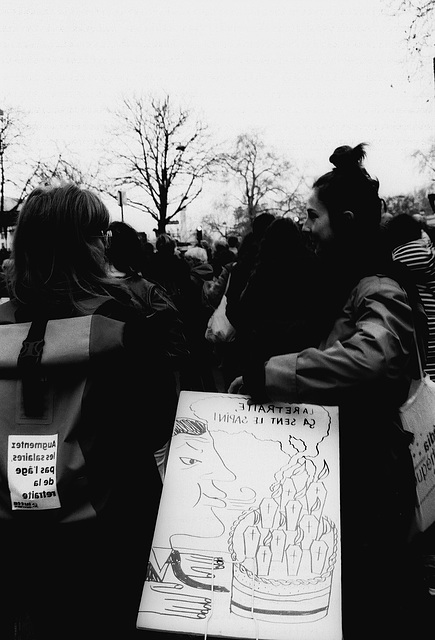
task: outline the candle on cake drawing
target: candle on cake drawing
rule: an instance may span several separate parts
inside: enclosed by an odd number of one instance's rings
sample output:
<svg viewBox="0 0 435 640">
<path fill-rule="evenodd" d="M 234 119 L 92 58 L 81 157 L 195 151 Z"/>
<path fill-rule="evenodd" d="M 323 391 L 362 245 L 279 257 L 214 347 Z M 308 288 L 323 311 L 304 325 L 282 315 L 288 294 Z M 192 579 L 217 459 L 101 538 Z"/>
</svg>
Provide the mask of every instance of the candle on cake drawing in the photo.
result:
<svg viewBox="0 0 435 640">
<path fill-rule="evenodd" d="M 262 499 L 257 508 L 241 515 L 233 527 L 231 543 L 233 550 L 233 575 L 231 609 L 234 614 L 248 617 L 255 611 L 259 620 L 278 621 L 284 617 L 288 622 L 315 621 L 327 615 L 333 570 L 337 555 L 338 536 L 336 526 L 324 513 L 327 500 L 327 490 L 324 482 L 330 473 L 326 460 L 320 472 L 313 473 L 313 463 L 298 455 L 296 461 L 286 467 L 278 483 L 271 488 L 272 497 Z M 241 535 L 243 539 L 243 546 L 239 543 Z"/>
</svg>

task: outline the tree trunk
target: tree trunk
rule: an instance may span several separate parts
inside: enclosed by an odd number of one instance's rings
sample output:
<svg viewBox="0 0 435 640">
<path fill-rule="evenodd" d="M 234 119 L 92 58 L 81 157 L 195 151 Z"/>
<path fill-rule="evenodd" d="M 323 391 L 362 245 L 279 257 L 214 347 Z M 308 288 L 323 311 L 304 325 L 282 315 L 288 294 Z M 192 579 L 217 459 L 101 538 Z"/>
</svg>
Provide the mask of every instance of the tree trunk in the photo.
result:
<svg viewBox="0 0 435 640">
<path fill-rule="evenodd" d="M 158 234 L 159 235 L 165 233 L 166 233 L 166 225 L 167 223 L 166 218 L 163 218 L 161 217 L 158 222 L 157 230 Z"/>
</svg>

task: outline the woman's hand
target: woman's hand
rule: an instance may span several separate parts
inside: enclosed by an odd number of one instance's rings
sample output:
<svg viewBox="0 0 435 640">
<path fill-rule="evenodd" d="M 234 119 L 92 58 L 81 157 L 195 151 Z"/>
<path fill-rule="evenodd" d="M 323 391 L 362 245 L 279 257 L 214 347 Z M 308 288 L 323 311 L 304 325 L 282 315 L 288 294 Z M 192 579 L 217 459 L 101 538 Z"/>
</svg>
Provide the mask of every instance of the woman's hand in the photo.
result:
<svg viewBox="0 0 435 640">
<path fill-rule="evenodd" d="M 242 376 L 238 376 L 233 380 L 228 389 L 228 393 L 238 394 L 242 393 L 243 385 L 243 378 Z"/>
</svg>

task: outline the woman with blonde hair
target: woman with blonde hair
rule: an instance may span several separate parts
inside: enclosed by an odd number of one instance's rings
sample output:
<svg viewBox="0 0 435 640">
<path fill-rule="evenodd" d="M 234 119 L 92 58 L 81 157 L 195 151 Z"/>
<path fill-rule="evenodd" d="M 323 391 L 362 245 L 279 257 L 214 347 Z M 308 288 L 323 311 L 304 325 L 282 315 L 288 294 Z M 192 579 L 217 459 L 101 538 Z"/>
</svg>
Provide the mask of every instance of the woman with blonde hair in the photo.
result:
<svg viewBox="0 0 435 640">
<path fill-rule="evenodd" d="M 159 432 L 159 408 L 165 400 L 159 374 L 166 357 L 164 346 L 166 328 L 157 316 L 145 314 L 123 283 L 107 274 L 106 245 L 110 214 L 98 196 L 73 184 L 37 188 L 26 199 L 18 218 L 8 279 L 11 300 L 0 306 L 0 334 L 4 348 L 0 348 L 0 386 L 3 400 L 0 415 L 0 438 L 7 444 L 8 433 L 24 433 L 31 427 L 33 435 L 22 436 L 27 441 L 50 434 L 56 444 L 56 464 L 53 468 L 53 492 L 60 496 L 53 504 L 12 502 L 11 475 L 0 466 L 0 504 L 1 538 L 3 545 L 0 632 L 1 638 L 13 638 L 13 624 L 22 613 L 30 615 L 33 636 L 39 640 L 92 639 L 111 636 L 126 639 L 134 636 L 137 612 L 161 489 L 161 483 L 153 453 L 169 436 Z M 8 392 L 5 376 L 21 383 Z M 24 342 L 15 340 L 16 329 L 29 334 Z M 10 371 L 10 357 L 15 351 L 16 364 Z"/>
</svg>

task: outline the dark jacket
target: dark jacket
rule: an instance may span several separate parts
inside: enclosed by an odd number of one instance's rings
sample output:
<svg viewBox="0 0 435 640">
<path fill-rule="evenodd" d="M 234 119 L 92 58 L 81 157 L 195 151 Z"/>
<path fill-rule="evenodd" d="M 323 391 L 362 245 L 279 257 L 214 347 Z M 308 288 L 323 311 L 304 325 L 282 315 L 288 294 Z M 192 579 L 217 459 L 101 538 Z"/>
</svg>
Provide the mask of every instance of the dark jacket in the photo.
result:
<svg viewBox="0 0 435 640">
<path fill-rule="evenodd" d="M 241 295 L 238 304 L 233 304 L 233 312 L 232 319 L 236 328 L 236 341 L 238 342 L 242 371 L 251 366 L 253 354 L 264 362 L 274 355 L 300 351 L 308 346 L 318 345 L 324 332 L 322 312 L 325 304 L 323 292 L 320 266 L 315 256 L 308 252 L 299 252 L 294 258 L 290 247 L 287 255 L 277 257 L 274 261 L 258 264 Z"/>
<path fill-rule="evenodd" d="M 178 370 L 189 356 L 189 352 L 184 331 L 184 327 L 180 313 L 174 303 L 164 289 L 158 284 L 149 281 L 138 275 L 134 274 L 119 279 L 132 293 L 134 297 L 140 304 L 148 318 L 153 317 L 158 318 L 158 326 L 162 341 L 164 345 L 169 364 L 172 370 Z"/>
</svg>

